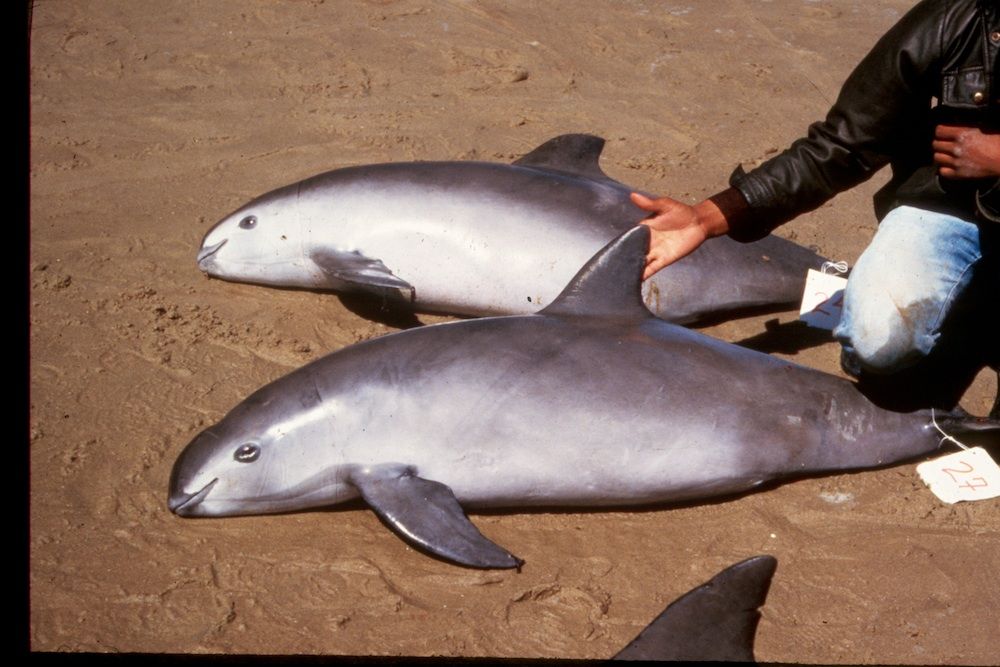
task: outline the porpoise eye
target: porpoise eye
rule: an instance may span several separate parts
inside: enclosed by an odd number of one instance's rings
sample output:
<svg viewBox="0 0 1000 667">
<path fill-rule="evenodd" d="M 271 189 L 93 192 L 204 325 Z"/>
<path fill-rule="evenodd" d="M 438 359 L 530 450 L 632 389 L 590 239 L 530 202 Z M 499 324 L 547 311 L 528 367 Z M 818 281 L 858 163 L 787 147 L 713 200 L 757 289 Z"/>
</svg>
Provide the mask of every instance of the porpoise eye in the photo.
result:
<svg viewBox="0 0 1000 667">
<path fill-rule="evenodd" d="M 234 459 L 239 462 L 248 463 L 255 461 L 259 457 L 260 449 L 258 446 L 251 444 L 244 444 L 235 451 L 234 455 Z"/>
<path fill-rule="evenodd" d="M 238 227 L 245 229 L 252 229 L 256 226 L 257 222 L 256 216 L 250 215 L 245 217 L 239 222 Z"/>
</svg>

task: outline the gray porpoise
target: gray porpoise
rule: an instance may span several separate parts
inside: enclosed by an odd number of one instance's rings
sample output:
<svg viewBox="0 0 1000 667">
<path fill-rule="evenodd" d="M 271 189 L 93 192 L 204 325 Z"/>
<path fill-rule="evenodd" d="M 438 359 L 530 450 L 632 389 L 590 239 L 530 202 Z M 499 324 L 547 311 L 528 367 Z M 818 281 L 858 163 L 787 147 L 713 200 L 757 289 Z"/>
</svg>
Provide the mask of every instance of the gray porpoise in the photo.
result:
<svg viewBox="0 0 1000 667">
<path fill-rule="evenodd" d="M 514 568 L 521 561 L 482 537 L 462 512 L 462 507 L 616 506 L 704 499 L 746 491 L 776 478 L 882 466 L 937 450 L 940 439 L 927 412 L 893 413 L 873 405 L 849 381 L 722 341 L 653 317 L 642 303 L 639 286 L 650 230 L 641 224 L 612 242 L 585 266 L 551 305 L 538 314 L 458 321 L 407 330 L 353 345 L 317 360 L 261 388 L 193 440 L 177 459 L 170 480 L 169 507 L 182 516 L 213 516 L 281 512 L 330 505 L 361 496 L 400 535 L 436 554 L 464 565 Z M 957 413 L 937 420 L 951 428 L 998 429 Z"/>
<path fill-rule="evenodd" d="M 197 259 L 200 269 L 212 276 L 235 281 L 376 295 L 387 305 L 417 311 L 465 315 L 530 314 L 549 304 L 577 271 L 600 248 L 648 215 L 629 201 L 631 188 L 607 177 L 597 164 L 605 141 L 597 136 L 576 134 L 555 137 L 512 164 L 480 162 L 423 162 L 376 164 L 334 170 L 264 194 L 223 219 L 206 234 Z M 787 307 L 801 300 L 807 268 L 818 269 L 824 260 L 814 252 L 782 238 L 772 236 L 748 245 L 721 236 L 644 283 L 644 301 L 655 315 L 676 323 L 689 323 L 742 310 Z"/>
</svg>

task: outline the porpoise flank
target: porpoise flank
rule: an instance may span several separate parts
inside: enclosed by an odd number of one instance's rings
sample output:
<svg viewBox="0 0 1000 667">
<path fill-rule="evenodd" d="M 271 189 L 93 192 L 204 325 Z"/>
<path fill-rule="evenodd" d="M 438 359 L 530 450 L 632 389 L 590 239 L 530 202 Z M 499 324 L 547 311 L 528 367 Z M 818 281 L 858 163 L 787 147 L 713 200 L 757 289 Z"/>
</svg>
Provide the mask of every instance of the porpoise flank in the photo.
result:
<svg viewBox="0 0 1000 667">
<path fill-rule="evenodd" d="M 521 561 L 482 536 L 462 512 L 465 507 L 615 506 L 705 499 L 746 491 L 772 479 L 888 465 L 937 450 L 941 440 L 927 412 L 897 413 L 877 408 L 844 379 L 721 341 L 653 317 L 643 304 L 639 288 L 650 230 L 641 224 L 609 244 L 584 267 L 552 304 L 538 314 L 465 320 L 410 329 L 353 345 L 314 361 L 260 389 L 195 438 L 179 456 L 170 479 L 169 507 L 181 516 L 214 516 L 281 512 L 325 506 L 360 497 L 403 537 L 443 558 L 476 567 L 516 567 Z M 938 424 L 956 434 L 978 430 L 995 437 L 1000 424 L 953 413 L 937 417 Z"/>
<path fill-rule="evenodd" d="M 198 255 L 198 265 L 206 274 L 229 280 L 291 287 L 324 289 L 377 295 L 386 305 L 418 311 L 465 315 L 530 314 L 549 304 L 583 264 L 604 245 L 648 215 L 629 201 L 630 188 L 604 175 L 598 163 L 605 140 L 596 136 L 575 134 L 556 137 L 512 164 L 467 161 L 375 164 L 334 170 L 264 194 L 223 219 L 208 232 Z M 742 310 L 790 306 L 801 299 L 807 268 L 819 268 L 824 258 L 790 241 L 774 236 L 746 245 L 722 236 L 645 282 L 643 295 L 653 314 L 679 324 Z"/>
<path fill-rule="evenodd" d="M 613 660 L 703 661 L 752 662 L 754 637 L 760 616 L 759 609 L 765 601 L 777 563 L 773 556 L 759 555 L 745 560 L 728 567 L 704 584 L 693 589 L 672 603 L 631 642 L 620 652 L 614 656 Z"/>
</svg>

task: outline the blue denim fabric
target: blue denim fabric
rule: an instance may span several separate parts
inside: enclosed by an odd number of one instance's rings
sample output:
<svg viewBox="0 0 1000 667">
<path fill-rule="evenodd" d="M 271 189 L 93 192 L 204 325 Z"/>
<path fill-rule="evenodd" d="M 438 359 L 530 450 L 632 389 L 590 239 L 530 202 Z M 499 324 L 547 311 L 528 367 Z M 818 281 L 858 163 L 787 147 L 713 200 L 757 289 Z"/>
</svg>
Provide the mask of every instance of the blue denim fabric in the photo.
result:
<svg viewBox="0 0 1000 667">
<path fill-rule="evenodd" d="M 850 276 L 845 290 L 842 316 L 833 333 L 843 346 L 842 363 L 846 371 L 856 376 L 862 371 L 877 374 L 890 374 L 912 365 L 931 352 L 938 342 L 941 326 L 954 301 L 968 285 L 975 267 L 982 257 L 980 229 L 977 225 L 950 215 L 904 206 L 893 210 L 883 219 L 871 243 L 858 260 Z"/>
</svg>

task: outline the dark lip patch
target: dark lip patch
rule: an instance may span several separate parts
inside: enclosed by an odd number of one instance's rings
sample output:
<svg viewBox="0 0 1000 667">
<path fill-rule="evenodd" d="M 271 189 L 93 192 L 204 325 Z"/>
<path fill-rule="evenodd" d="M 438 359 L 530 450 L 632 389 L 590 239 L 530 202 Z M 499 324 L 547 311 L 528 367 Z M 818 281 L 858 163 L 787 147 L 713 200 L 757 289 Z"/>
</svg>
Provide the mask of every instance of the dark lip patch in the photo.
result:
<svg viewBox="0 0 1000 667">
<path fill-rule="evenodd" d="M 202 248 L 197 255 L 197 262 L 199 265 L 205 260 L 212 256 L 228 242 L 228 239 L 223 239 L 222 241 L 214 245 Z"/>
<path fill-rule="evenodd" d="M 181 493 L 175 494 L 172 493 L 168 501 L 168 506 L 171 511 L 180 516 L 189 516 L 193 514 L 193 511 L 210 492 L 219 479 L 215 478 L 200 490 L 192 494 L 185 494 Z"/>
</svg>

